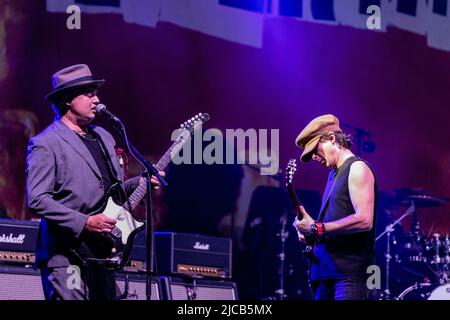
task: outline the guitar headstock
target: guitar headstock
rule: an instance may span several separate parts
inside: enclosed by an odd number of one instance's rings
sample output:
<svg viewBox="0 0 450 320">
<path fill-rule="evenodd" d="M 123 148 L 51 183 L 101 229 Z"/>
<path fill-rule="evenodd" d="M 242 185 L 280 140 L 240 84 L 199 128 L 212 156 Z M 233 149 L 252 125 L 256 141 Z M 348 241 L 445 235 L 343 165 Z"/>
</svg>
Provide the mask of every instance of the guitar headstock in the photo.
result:
<svg viewBox="0 0 450 320">
<path fill-rule="evenodd" d="M 200 113 L 195 116 L 181 124 L 180 127 L 183 131 L 183 129 L 189 131 L 190 134 L 192 134 L 194 130 L 204 123 L 210 119 L 210 117 L 208 113 Z"/>
<path fill-rule="evenodd" d="M 286 181 L 287 185 L 291 185 L 293 180 L 294 175 L 297 169 L 296 159 L 290 159 L 287 165 L 286 170 Z"/>
</svg>

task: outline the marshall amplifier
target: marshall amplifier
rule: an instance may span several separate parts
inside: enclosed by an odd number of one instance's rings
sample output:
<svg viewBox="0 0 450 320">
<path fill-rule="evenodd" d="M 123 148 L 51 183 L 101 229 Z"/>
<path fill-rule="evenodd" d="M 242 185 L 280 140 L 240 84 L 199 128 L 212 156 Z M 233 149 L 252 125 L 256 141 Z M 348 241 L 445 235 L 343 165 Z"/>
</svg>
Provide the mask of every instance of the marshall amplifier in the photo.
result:
<svg viewBox="0 0 450 320">
<path fill-rule="evenodd" d="M 154 234 L 155 248 L 156 271 L 161 275 L 181 275 L 220 278 L 231 278 L 232 274 L 232 246 L 231 239 L 226 238 L 206 236 L 194 234 L 177 233 L 169 232 L 157 232 Z"/>
<path fill-rule="evenodd" d="M 146 272 L 146 252 L 147 248 L 146 243 L 146 231 L 145 229 L 139 232 L 138 232 L 134 240 L 129 262 L 127 264 L 124 268 L 125 271 L 130 272 Z M 152 263 L 150 272 L 155 271 L 152 268 L 154 267 Z"/>
<path fill-rule="evenodd" d="M 39 229 L 39 222 L 36 221 L 24 220 L 0 219 L 0 263 L 17 264 L 33 264 L 35 259 L 34 253 Z"/>
</svg>

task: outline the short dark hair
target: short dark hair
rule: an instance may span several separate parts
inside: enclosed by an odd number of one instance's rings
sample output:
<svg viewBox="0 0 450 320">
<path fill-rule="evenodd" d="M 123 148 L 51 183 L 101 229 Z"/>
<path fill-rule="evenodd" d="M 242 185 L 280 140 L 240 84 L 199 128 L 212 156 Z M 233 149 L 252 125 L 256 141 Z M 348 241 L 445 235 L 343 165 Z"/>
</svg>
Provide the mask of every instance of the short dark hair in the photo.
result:
<svg viewBox="0 0 450 320">
<path fill-rule="evenodd" d="M 328 133 L 324 135 L 320 138 L 320 141 L 324 141 L 331 140 L 331 136 L 334 134 L 337 143 L 342 147 L 347 148 L 345 149 L 350 149 L 353 144 L 353 143 L 351 139 L 351 135 L 343 133 L 342 131 L 334 131 Z"/>
</svg>

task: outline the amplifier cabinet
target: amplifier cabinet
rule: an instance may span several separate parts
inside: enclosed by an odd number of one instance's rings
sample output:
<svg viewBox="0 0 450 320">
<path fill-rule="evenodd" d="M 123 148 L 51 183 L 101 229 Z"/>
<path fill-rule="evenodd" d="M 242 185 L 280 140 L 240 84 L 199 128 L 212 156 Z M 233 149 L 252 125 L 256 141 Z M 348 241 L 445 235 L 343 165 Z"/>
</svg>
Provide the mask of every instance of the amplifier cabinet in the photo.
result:
<svg viewBox="0 0 450 320">
<path fill-rule="evenodd" d="M 0 266 L 0 300 L 44 300 L 45 298 L 42 287 L 40 272 L 32 269 L 21 267 L 6 267 Z M 122 297 L 119 297 L 123 300 L 146 300 L 146 276 L 142 274 L 137 274 L 121 272 L 116 272 L 116 283 Z M 163 300 L 161 280 L 152 276 L 151 281 L 151 300 Z M 129 288 L 125 294 L 126 285 Z"/>
<path fill-rule="evenodd" d="M 116 279 L 116 283 L 121 295 L 123 295 L 118 298 L 121 300 L 147 300 L 146 291 L 146 274 L 141 274 L 122 272 L 117 272 L 115 275 Z M 163 292 L 160 278 L 152 276 L 150 281 L 151 283 L 151 300 L 164 300 Z M 127 287 L 127 290 L 124 289 Z"/>
<path fill-rule="evenodd" d="M 43 300 L 45 299 L 42 287 L 40 272 L 32 269 L 21 267 L 2 267 L 0 269 L 0 300 Z"/>
<path fill-rule="evenodd" d="M 180 277 L 161 277 L 161 282 L 168 300 L 238 300 L 237 287 L 235 283 L 227 280 L 210 280 Z"/>
<path fill-rule="evenodd" d="M 0 251 L 21 252 L 34 252 L 36 244 L 39 228 L 39 222 L 35 221 L 27 220 L 0 219 Z"/>
<path fill-rule="evenodd" d="M 217 278 L 231 278 L 232 274 L 232 246 L 231 239 L 227 238 L 206 236 L 202 235 L 170 232 L 156 232 L 154 237 L 155 243 L 155 248 L 156 272 L 160 275 L 168 276 L 173 275 L 184 275 Z"/>
</svg>

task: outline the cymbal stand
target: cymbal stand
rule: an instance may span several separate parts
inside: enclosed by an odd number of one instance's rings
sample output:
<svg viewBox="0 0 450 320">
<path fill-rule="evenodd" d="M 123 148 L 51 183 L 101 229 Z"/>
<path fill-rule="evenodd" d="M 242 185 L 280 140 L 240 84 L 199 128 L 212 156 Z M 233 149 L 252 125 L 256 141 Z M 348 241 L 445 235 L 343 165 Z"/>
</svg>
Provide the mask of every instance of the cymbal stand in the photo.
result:
<svg viewBox="0 0 450 320">
<path fill-rule="evenodd" d="M 403 215 L 398 219 L 392 223 L 387 226 L 384 232 L 379 235 L 374 241 L 377 241 L 386 234 L 387 243 L 385 256 L 386 260 L 386 276 L 385 289 L 383 293 L 383 300 L 391 300 L 391 293 L 389 288 L 390 286 L 390 260 L 392 259 L 390 247 L 391 241 L 391 234 L 394 230 L 394 226 L 398 224 L 405 218 L 415 211 L 414 201 L 412 200 L 411 205 Z"/>
<path fill-rule="evenodd" d="M 433 259 L 431 260 L 431 264 L 434 265 L 434 270 L 440 284 L 446 283 L 450 280 L 449 276 L 449 269 L 448 267 L 450 259 L 449 254 L 449 246 L 450 242 L 448 234 L 441 241 L 441 235 L 438 233 L 434 233 L 433 238 L 426 247 L 427 251 L 434 250 Z M 441 259 L 441 247 L 442 249 L 442 253 L 443 257 Z"/>
<path fill-rule="evenodd" d="M 450 262 L 450 239 L 448 234 L 447 234 L 444 239 L 443 243 L 444 249 L 444 256 L 443 260 L 444 264 L 443 271 L 443 279 L 445 282 L 449 282 L 450 280 L 450 272 L 449 268 Z"/>
<path fill-rule="evenodd" d="M 280 262 L 278 276 L 279 274 L 279 283 L 280 287 L 276 291 L 279 300 L 286 300 L 285 285 L 285 276 L 284 278 L 285 270 L 285 262 L 286 254 L 285 245 L 287 239 L 289 235 L 289 231 L 286 227 L 287 221 L 287 212 L 285 212 L 280 219 L 281 229 L 277 236 L 279 236 L 281 243 L 281 251 L 279 255 L 278 255 Z"/>
</svg>

